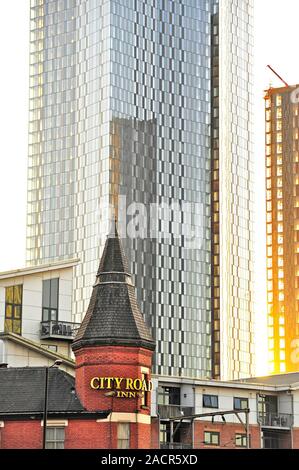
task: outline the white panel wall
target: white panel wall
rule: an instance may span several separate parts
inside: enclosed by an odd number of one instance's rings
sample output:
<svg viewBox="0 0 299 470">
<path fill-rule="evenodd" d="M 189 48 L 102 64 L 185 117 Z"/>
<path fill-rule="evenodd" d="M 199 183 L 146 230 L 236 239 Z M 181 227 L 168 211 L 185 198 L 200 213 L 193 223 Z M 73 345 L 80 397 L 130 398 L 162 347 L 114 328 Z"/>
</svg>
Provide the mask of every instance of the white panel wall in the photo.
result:
<svg viewBox="0 0 299 470">
<path fill-rule="evenodd" d="M 38 367 L 49 366 L 53 364 L 54 360 L 46 357 L 41 353 L 32 350 L 28 348 L 21 345 L 15 344 L 7 340 L 1 342 L 5 343 L 5 361 L 9 367 L 32 367 L 36 366 Z M 75 375 L 74 368 L 68 366 L 62 363 L 59 367 L 72 375 Z M 0 348 L 1 351 L 1 345 Z M 0 358 L 1 361 L 1 355 Z"/>
<path fill-rule="evenodd" d="M 233 398 L 235 397 L 248 399 L 248 406 L 251 411 L 249 420 L 250 424 L 257 424 L 257 407 L 256 392 L 252 391 L 244 390 L 236 388 L 236 389 L 220 387 L 209 387 L 207 386 L 203 388 L 196 387 L 196 413 L 207 413 L 221 411 L 228 411 L 233 410 Z M 203 394 L 212 395 L 217 395 L 219 408 L 209 408 L 203 407 Z M 239 423 L 238 418 L 233 414 L 226 417 L 226 422 Z M 218 421 L 222 422 L 222 417 L 215 417 L 215 422 Z M 245 422 L 245 415 L 244 413 L 240 415 L 243 421 Z M 211 417 L 207 417 L 206 420 L 211 421 Z"/>
<path fill-rule="evenodd" d="M 289 393 L 285 392 L 285 393 L 279 395 L 278 398 L 278 409 L 279 413 L 293 414 L 293 397 L 291 393 Z"/>
<path fill-rule="evenodd" d="M 23 284 L 23 290 L 22 323 L 22 336 L 36 342 L 40 342 L 40 323 L 42 320 L 42 284 L 43 280 L 50 279 L 59 278 L 59 320 L 72 322 L 72 285 L 73 267 L 60 269 L 48 270 L 42 272 L 30 274 L 22 276 L 18 276 L 0 280 L 0 332 L 4 332 L 5 304 L 5 287 L 14 285 Z"/>
<path fill-rule="evenodd" d="M 194 407 L 195 405 L 195 398 L 194 400 L 195 390 L 194 392 L 195 387 L 192 385 L 186 384 L 182 384 L 181 389 L 181 406 L 184 407 Z"/>
<path fill-rule="evenodd" d="M 158 384 L 158 379 L 156 378 L 152 378 L 153 385 L 153 389 L 151 395 L 151 416 L 157 416 L 157 402 Z"/>
<path fill-rule="evenodd" d="M 299 428 L 299 390 L 297 390 L 292 392 L 293 394 L 293 401 L 294 419 L 294 427 L 295 427 Z"/>
</svg>

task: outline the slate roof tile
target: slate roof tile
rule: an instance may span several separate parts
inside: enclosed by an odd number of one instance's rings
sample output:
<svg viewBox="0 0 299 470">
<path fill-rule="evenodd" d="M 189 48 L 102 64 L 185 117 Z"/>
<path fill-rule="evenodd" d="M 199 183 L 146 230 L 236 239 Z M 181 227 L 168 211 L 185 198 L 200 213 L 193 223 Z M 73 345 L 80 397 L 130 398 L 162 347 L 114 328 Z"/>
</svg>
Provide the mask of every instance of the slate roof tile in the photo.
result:
<svg viewBox="0 0 299 470">
<path fill-rule="evenodd" d="M 42 413 L 44 405 L 45 381 L 45 367 L 31 367 L 13 368 L 0 368 L 0 414 L 23 413 Z M 49 368 L 48 409 L 49 412 L 80 412 L 85 410 L 75 392 L 75 379 L 64 371 L 57 368 Z"/>
<path fill-rule="evenodd" d="M 110 235 L 107 239 L 100 263 L 87 312 L 78 331 L 72 346 L 73 350 L 78 349 L 85 345 L 100 345 L 107 344 L 111 345 L 116 344 L 126 346 L 135 346 L 144 347 L 151 350 L 155 349 L 155 343 L 137 304 L 135 289 L 132 283 L 131 276 L 128 271 L 128 263 L 118 236 L 117 231 L 115 231 L 115 236 Z"/>
</svg>

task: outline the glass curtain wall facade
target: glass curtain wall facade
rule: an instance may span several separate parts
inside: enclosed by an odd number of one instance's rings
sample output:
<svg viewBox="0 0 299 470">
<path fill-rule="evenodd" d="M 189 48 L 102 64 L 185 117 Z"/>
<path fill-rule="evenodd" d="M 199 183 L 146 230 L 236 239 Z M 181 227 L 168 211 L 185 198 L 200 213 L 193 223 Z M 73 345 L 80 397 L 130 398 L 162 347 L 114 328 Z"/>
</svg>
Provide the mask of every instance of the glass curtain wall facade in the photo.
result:
<svg viewBox="0 0 299 470">
<path fill-rule="evenodd" d="M 212 149 L 211 187 L 212 215 L 212 352 L 213 377 L 218 378 L 234 379 L 254 375 L 255 362 L 254 345 L 254 268 L 253 264 L 254 180 L 253 145 L 252 138 L 253 114 L 252 110 L 253 96 L 253 2 L 249 0 L 215 0 L 212 22 Z"/>
<path fill-rule="evenodd" d="M 266 145 L 266 208 L 267 238 L 267 289 L 269 372 L 274 373 L 297 372 L 299 360 L 299 218 L 299 110 L 298 93 L 299 85 L 293 87 L 271 88 L 265 94 Z"/>
<path fill-rule="evenodd" d="M 233 162 L 237 166 L 251 159 L 242 139 L 250 137 L 248 112 L 241 116 L 252 96 L 241 87 L 237 94 L 240 98 L 235 109 L 225 113 L 232 127 L 212 129 L 211 42 L 213 16 L 218 12 L 221 24 L 219 41 L 231 41 L 228 45 L 217 45 L 225 72 L 219 86 L 219 94 L 223 93 L 223 109 L 227 99 L 235 96 L 239 75 L 245 83 L 251 72 L 244 63 L 250 56 L 251 0 L 244 0 L 240 2 L 195 0 L 127 0 L 31 0 L 30 107 L 29 165 L 28 170 L 27 261 L 28 265 L 79 256 L 81 262 L 76 268 L 73 306 L 75 321 L 81 321 L 86 310 L 98 262 L 109 228 L 109 206 L 119 210 L 119 196 L 126 196 L 126 205 L 155 203 L 172 207 L 166 218 L 163 209 L 155 217 L 159 237 L 148 236 L 124 239 L 124 246 L 136 284 L 138 301 L 156 340 L 155 373 L 181 376 L 211 376 L 213 358 L 212 339 L 216 318 L 212 325 L 211 226 L 211 132 L 219 133 L 219 144 L 226 153 L 223 164 L 228 178 Z M 243 306 L 226 305 L 220 341 L 228 334 L 241 332 L 240 354 L 233 360 L 227 352 L 227 338 L 222 348 L 225 378 L 237 377 L 244 371 L 237 361 L 249 362 L 249 336 L 245 334 L 251 312 L 245 296 L 248 284 L 247 275 L 239 270 L 235 276 L 244 276 L 244 292 L 235 292 L 245 300 Z M 227 287 L 231 280 L 230 272 L 223 267 L 227 281 L 222 288 L 226 303 L 230 302 Z M 231 251 L 233 240 L 226 234 L 220 241 L 225 251 Z M 200 234 L 198 244 L 190 247 L 186 235 L 195 232 Z M 247 189 L 250 174 L 245 173 L 234 183 Z M 231 316 L 234 306 L 237 314 L 242 310 L 238 323 L 232 324 Z M 227 213 L 240 203 L 236 198 L 226 209 Z M 250 248 L 238 239 L 238 249 L 245 251 Z M 148 211 L 143 220 L 151 222 Z M 225 206 L 226 195 L 219 192 Z M 228 37 L 226 20 L 231 26 Z M 231 142 L 236 127 L 236 141 Z M 188 203 L 183 211 L 180 203 Z M 132 213 L 127 216 L 127 222 L 132 219 Z M 247 353 L 242 354 L 246 343 Z"/>
</svg>

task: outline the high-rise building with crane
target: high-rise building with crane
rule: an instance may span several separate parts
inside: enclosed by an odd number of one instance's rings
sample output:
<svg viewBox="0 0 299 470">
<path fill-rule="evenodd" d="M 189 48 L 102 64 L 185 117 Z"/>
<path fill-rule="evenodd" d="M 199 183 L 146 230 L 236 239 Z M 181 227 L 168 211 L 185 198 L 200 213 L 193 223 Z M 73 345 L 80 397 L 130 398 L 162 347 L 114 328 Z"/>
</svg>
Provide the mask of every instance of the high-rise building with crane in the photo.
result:
<svg viewBox="0 0 299 470">
<path fill-rule="evenodd" d="M 289 86 L 273 69 L 269 67 L 280 78 L 284 86 L 274 88 L 270 87 L 265 93 L 266 150 L 266 220 L 267 232 L 266 236 L 267 248 L 267 304 L 268 328 L 269 368 L 270 373 L 294 372 L 298 371 L 299 365 L 299 98 L 299 85 Z"/>
</svg>

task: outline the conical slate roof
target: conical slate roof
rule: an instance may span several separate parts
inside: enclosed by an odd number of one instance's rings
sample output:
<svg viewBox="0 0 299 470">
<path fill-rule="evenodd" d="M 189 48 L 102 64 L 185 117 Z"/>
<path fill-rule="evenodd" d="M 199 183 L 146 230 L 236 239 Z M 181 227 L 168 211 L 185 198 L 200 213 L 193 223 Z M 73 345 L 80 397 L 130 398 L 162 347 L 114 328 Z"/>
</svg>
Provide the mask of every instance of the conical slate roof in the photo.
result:
<svg viewBox="0 0 299 470">
<path fill-rule="evenodd" d="M 106 242 L 101 259 L 97 275 L 98 276 L 102 273 L 114 272 L 117 273 L 129 273 L 128 263 L 119 239 L 118 234 L 115 228 L 115 232 L 110 234 Z"/>
<path fill-rule="evenodd" d="M 134 287 L 131 276 L 128 272 L 128 263 L 122 247 L 116 229 L 115 234 L 108 236 L 100 263 L 87 312 L 79 329 L 72 346 L 73 351 L 86 346 L 115 345 L 143 347 L 151 350 L 155 350 L 155 343 L 148 328 L 145 323 L 142 315 L 138 306 Z"/>
</svg>

